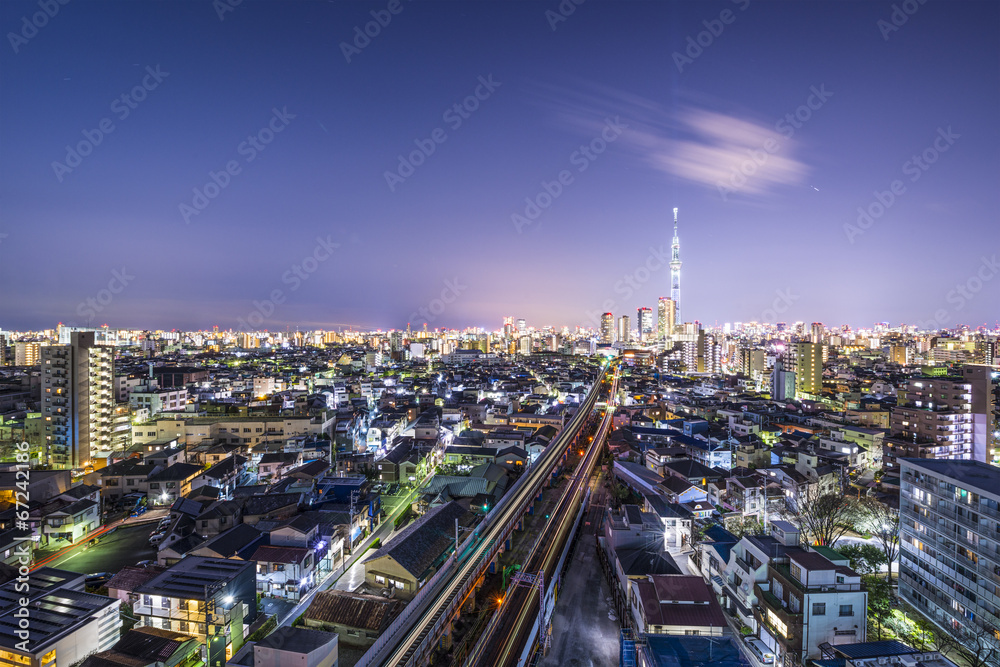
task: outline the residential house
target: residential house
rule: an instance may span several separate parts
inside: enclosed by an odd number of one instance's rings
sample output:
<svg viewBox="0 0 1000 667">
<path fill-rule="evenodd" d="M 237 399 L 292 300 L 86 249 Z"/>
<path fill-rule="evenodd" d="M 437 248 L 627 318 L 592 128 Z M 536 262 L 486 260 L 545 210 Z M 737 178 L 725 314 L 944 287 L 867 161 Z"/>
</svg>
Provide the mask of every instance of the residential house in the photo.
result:
<svg viewBox="0 0 1000 667">
<path fill-rule="evenodd" d="M 250 559 L 257 564 L 256 587 L 261 594 L 297 602 L 309 590 L 315 585 L 314 573 L 316 562 L 312 549 L 300 547 L 263 545 L 258 547 Z"/>
<path fill-rule="evenodd" d="M 242 646 L 248 629 L 258 617 L 254 563 L 236 560 L 188 556 L 173 564 L 156 577 L 142 585 L 135 591 L 141 596 L 133 607 L 133 612 L 138 619 L 137 627 L 155 627 L 190 635 L 204 644 L 209 634 L 220 639 L 211 642 L 208 662 L 214 665 L 221 657 L 224 661 Z"/>
<path fill-rule="evenodd" d="M 861 582 L 861 575 L 850 568 L 847 559 L 831 549 L 798 550 L 787 553 L 787 563 L 775 560 L 768 563 L 766 580 L 754 585 L 759 604 L 754 610 L 761 640 L 775 651 L 776 659 L 791 664 L 805 663 L 806 659 L 822 657 L 821 645 L 851 644 L 866 641 L 868 595 Z"/>
<path fill-rule="evenodd" d="M 95 653 L 87 658 L 79 667 L 197 667 L 201 662 L 201 646 L 194 637 L 187 635 L 150 627 L 141 627 L 125 632 L 117 643 L 109 650 Z"/>
<path fill-rule="evenodd" d="M 454 544 L 455 521 L 466 527 L 472 524 L 473 515 L 455 501 L 434 508 L 402 530 L 390 543 L 380 548 L 364 562 L 366 582 L 373 587 L 394 589 L 396 597 L 408 600 L 412 598 L 423 583 L 440 568 Z"/>
<path fill-rule="evenodd" d="M 258 641 L 253 647 L 253 667 L 283 667 L 287 666 L 306 667 L 339 667 L 339 636 L 334 633 L 299 627 L 282 626 Z"/>
<path fill-rule="evenodd" d="M 728 629 L 727 621 L 721 607 L 710 589 L 700 576 L 678 575 L 649 575 L 644 578 L 630 579 L 628 595 L 633 627 L 637 633 L 688 635 L 722 636 Z"/>
<path fill-rule="evenodd" d="M 402 610 L 405 604 L 402 600 L 373 595 L 368 595 L 336 590 L 324 590 L 316 593 L 310 605 L 303 615 L 303 622 L 306 627 L 338 633 L 342 645 L 360 648 L 368 648 L 385 631 Z"/>
<path fill-rule="evenodd" d="M 165 505 L 172 505 L 177 499 L 187 495 L 191 491 L 193 482 L 202 474 L 203 469 L 200 465 L 185 463 L 177 463 L 149 475 L 147 497 L 148 505 L 152 507 L 161 507 Z"/>
<path fill-rule="evenodd" d="M 14 579 L 0 586 L 0 627 L 5 628 L 0 634 L 0 655 L 4 663 L 28 667 L 53 667 L 58 664 L 69 665 L 82 661 L 89 654 L 110 649 L 119 639 L 122 622 L 120 616 L 121 600 L 85 592 L 85 575 L 44 567 L 26 575 L 26 580 Z M 29 634 L 27 640 L 20 638 L 16 628 L 26 629 Z"/>
</svg>

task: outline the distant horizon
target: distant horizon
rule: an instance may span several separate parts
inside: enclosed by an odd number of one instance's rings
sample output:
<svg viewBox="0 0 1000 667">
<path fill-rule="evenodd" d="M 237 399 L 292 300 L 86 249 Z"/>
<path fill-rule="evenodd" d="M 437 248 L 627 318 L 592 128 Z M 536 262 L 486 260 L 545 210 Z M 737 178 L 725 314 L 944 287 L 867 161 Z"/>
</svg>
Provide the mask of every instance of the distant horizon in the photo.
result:
<svg viewBox="0 0 1000 667">
<path fill-rule="evenodd" d="M 218 327 L 218 333 L 277 333 L 331 331 L 341 332 L 345 330 L 366 333 L 378 332 L 407 331 L 406 327 L 367 327 L 343 324 L 330 326 L 303 327 L 290 325 L 282 328 L 266 328 L 243 330 L 232 327 Z M 70 328 L 95 329 L 107 328 L 111 330 L 158 333 L 215 333 L 211 324 L 208 328 L 155 328 L 102 325 L 79 325 L 61 322 L 56 325 L 35 329 L 8 329 L 0 324 L 0 332 L 23 334 L 38 333 L 48 330 L 56 331 L 59 325 Z M 871 331 L 876 327 L 885 325 L 889 331 L 903 326 L 917 327 L 917 323 L 903 322 L 894 323 L 883 321 L 866 326 L 856 326 L 844 323 L 833 325 L 821 322 L 827 331 L 834 331 L 848 325 L 850 332 Z M 990 328 L 985 324 L 974 326 L 968 325 L 960 325 L 935 329 L 916 329 L 921 332 L 948 331 L 958 331 L 967 326 L 969 333 L 979 332 L 982 327 L 986 327 L 986 332 L 1000 332 L 1000 320 Z M 475 329 L 491 332 L 503 331 L 502 315 L 500 326 L 492 328 L 478 325 L 471 325 L 463 327 L 428 327 L 426 333 L 455 331 L 460 332 Z M 538 326 L 527 323 L 526 328 L 535 331 L 548 329 L 561 330 L 568 327 L 571 331 L 577 328 L 599 333 L 599 327 L 588 327 L 581 325 L 544 325 Z M 807 326 L 803 333 L 808 334 L 808 328 L 814 323 L 803 320 L 790 321 L 768 322 L 738 321 L 741 326 L 753 324 L 772 327 L 782 324 L 790 327 L 800 322 Z M 722 330 L 727 323 L 733 328 L 738 322 L 733 320 L 716 324 L 697 322 L 705 330 Z M 411 333 L 423 333 L 423 327 L 411 327 Z M 908 333 L 917 333 L 913 329 Z"/>
</svg>

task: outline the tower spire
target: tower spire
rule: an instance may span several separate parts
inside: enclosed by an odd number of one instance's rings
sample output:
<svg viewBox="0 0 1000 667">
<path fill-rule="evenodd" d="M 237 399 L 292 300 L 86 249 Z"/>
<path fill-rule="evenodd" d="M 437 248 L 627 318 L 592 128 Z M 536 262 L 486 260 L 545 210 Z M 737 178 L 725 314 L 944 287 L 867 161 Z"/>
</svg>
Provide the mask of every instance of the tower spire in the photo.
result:
<svg viewBox="0 0 1000 667">
<path fill-rule="evenodd" d="M 671 283 L 671 298 L 674 302 L 675 314 L 675 322 L 679 323 L 683 322 L 680 313 L 680 271 L 681 267 L 680 252 L 680 243 L 678 233 L 678 208 L 673 208 L 674 220 L 674 231 L 671 248 L 671 259 L 670 263 Z"/>
</svg>

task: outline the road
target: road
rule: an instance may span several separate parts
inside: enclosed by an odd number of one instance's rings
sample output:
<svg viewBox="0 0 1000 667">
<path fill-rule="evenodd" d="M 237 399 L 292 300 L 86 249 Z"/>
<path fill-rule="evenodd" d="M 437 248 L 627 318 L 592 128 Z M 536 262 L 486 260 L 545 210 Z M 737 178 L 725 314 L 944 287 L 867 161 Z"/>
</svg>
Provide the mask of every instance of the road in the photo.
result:
<svg viewBox="0 0 1000 667">
<path fill-rule="evenodd" d="M 607 490 L 601 485 L 602 474 L 592 478 L 591 490 L 592 498 L 590 507 L 581 526 L 577 545 L 552 616 L 552 644 L 547 654 L 539 663 L 540 667 L 577 667 L 618 664 L 620 623 L 611 617 L 612 605 L 608 601 L 611 595 L 597 559 L 595 532 L 598 528 L 606 501 Z"/>
<path fill-rule="evenodd" d="M 113 533 L 104 535 L 92 546 L 79 546 L 61 553 L 45 564 L 48 566 L 85 574 L 93 574 L 105 572 L 116 573 L 124 567 L 145 560 L 156 560 L 157 549 L 149 544 L 148 538 L 154 526 L 150 524 L 132 524 L 118 527 Z"/>
<path fill-rule="evenodd" d="M 426 485 L 435 473 L 431 472 L 411 490 L 396 500 L 397 504 L 390 514 L 384 518 L 378 527 L 356 547 L 352 555 L 343 563 L 328 574 L 292 608 L 285 613 L 278 621 L 278 626 L 289 626 L 308 608 L 318 591 L 331 589 L 349 591 L 356 590 L 364 581 L 364 561 L 371 552 L 369 548 L 375 539 L 380 539 L 382 544 L 389 542 L 399 532 L 394 530 L 394 521 L 406 507 L 410 506 L 419 489 Z"/>
<path fill-rule="evenodd" d="M 605 367 L 597 377 L 588 395 L 570 422 L 549 445 L 535 463 L 529 468 L 491 511 L 465 544 L 465 550 L 460 554 L 451 556 L 436 577 L 430 581 L 358 663 L 362 667 L 369 665 L 403 665 L 409 662 L 452 604 L 457 604 L 462 594 L 471 586 L 498 546 L 500 538 L 536 495 L 538 489 L 550 475 L 551 471 L 587 420 L 599 395 L 603 393 L 603 381 L 609 367 Z"/>
<path fill-rule="evenodd" d="M 580 461 L 550 520 L 542 530 L 522 571 L 528 573 L 543 572 L 545 591 L 549 588 L 553 577 L 557 576 L 558 561 L 574 526 L 578 510 L 592 482 L 592 473 L 600 459 L 604 444 L 613 420 L 613 407 L 609 405 L 598 429 L 584 456 Z M 539 594 L 536 589 L 519 586 L 508 590 L 502 605 L 474 650 L 467 664 L 489 666 L 518 664 L 530 634 L 539 617 Z M 614 373 L 609 396 L 614 397 L 616 393 L 618 376 Z M 590 522 L 596 519 L 591 509 Z M 544 639 L 539 635 L 536 640 Z"/>
<path fill-rule="evenodd" d="M 139 517 L 131 517 L 117 520 L 105 525 L 89 534 L 73 545 L 66 547 L 55 552 L 37 552 L 32 572 L 46 566 L 55 566 L 54 564 L 67 562 L 70 556 L 79 552 L 85 548 L 88 543 L 97 538 L 102 538 L 115 529 L 138 525 L 144 526 L 146 538 L 153 529 L 152 525 L 170 512 L 164 510 L 154 510 L 146 513 Z M 127 564 L 133 564 L 148 558 L 134 557 L 130 553 Z M 97 571 L 113 571 L 107 568 Z"/>
</svg>

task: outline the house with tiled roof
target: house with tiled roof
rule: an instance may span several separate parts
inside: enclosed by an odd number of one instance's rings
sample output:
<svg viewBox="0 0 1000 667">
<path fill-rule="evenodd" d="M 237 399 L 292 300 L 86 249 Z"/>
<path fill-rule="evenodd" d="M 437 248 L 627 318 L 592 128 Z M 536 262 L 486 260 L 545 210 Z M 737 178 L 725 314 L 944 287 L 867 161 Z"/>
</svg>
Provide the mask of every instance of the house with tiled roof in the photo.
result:
<svg viewBox="0 0 1000 667">
<path fill-rule="evenodd" d="M 372 645 L 375 641 L 389 626 L 406 604 L 399 599 L 334 590 L 325 590 L 317 593 L 310 605 L 303 615 L 303 623 L 306 627 L 335 632 L 340 636 L 340 642 L 345 645 L 366 648 Z"/>
<path fill-rule="evenodd" d="M 164 571 L 166 568 L 156 565 L 142 566 L 126 566 L 108 580 L 105 586 L 108 591 L 108 596 L 118 599 L 127 604 L 131 604 L 137 597 L 135 592 L 138 587 L 151 580 Z"/>
<path fill-rule="evenodd" d="M 200 645 L 192 636 L 159 628 L 142 626 L 125 632 L 119 640 L 110 650 L 92 654 L 79 667 L 193 667 L 201 662 Z"/>
<path fill-rule="evenodd" d="M 460 504 L 455 501 L 430 509 L 424 516 L 410 524 L 389 543 L 376 551 L 364 562 L 366 583 L 373 587 L 393 589 L 394 594 L 403 599 L 411 599 L 422 584 L 440 568 L 454 544 L 455 521 L 458 520 L 460 526 L 470 526 L 474 520 L 473 515 Z"/>
<path fill-rule="evenodd" d="M 629 580 L 629 608 L 636 631 L 640 633 L 659 634 L 723 636 L 728 627 L 724 613 L 713 592 L 699 575 L 653 575 Z"/>
</svg>

